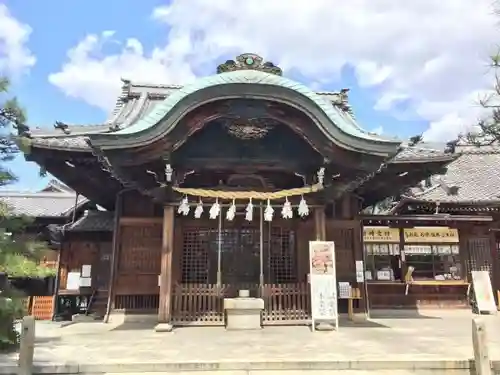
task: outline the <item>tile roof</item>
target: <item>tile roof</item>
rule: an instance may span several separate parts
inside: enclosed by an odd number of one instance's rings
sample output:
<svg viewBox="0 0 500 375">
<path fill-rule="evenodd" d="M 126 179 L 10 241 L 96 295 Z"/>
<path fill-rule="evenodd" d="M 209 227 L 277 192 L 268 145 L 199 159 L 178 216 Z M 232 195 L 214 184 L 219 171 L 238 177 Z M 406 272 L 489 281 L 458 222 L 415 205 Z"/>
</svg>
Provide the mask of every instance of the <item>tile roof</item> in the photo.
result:
<svg viewBox="0 0 500 375">
<path fill-rule="evenodd" d="M 74 195 L 75 191 L 72 188 L 57 180 L 51 180 L 44 189 L 43 189 L 39 192 L 62 192 L 73 193 Z"/>
<path fill-rule="evenodd" d="M 428 201 L 451 202 L 479 202 L 500 201 L 500 146 L 458 146 L 455 151 L 458 157 L 448 165 L 446 174 L 432 177 L 427 187 L 415 187 L 412 191 L 410 198 Z"/>
<path fill-rule="evenodd" d="M 25 215 L 31 217 L 63 217 L 68 216 L 73 212 L 76 197 L 75 193 L 65 192 L 41 192 L 33 193 L 4 191 L 0 191 L 0 200 L 10 207 L 14 215 Z M 77 208 L 89 202 L 87 198 L 79 195 Z"/>
<path fill-rule="evenodd" d="M 106 232 L 113 231 L 114 227 L 114 212 L 108 211 L 97 211 L 85 211 L 84 215 L 74 223 L 64 230 L 74 232 Z"/>
<path fill-rule="evenodd" d="M 177 85 L 134 83 L 123 79 L 122 91 L 117 100 L 115 107 L 106 121 L 101 124 L 77 125 L 65 124 L 61 127 L 52 129 L 42 128 L 34 128 L 30 130 L 32 144 L 37 147 L 74 151 L 92 151 L 86 140 L 86 135 L 93 134 L 111 133 L 121 130 L 126 129 L 152 112 L 154 108 L 172 94 L 181 90 L 185 86 Z M 370 136 L 377 138 L 376 134 L 369 133 L 360 128 L 352 117 L 352 113 L 346 99 L 346 89 L 341 92 L 318 92 L 317 95 L 343 113 L 342 121 L 347 121 L 358 130 L 364 132 Z"/>
<path fill-rule="evenodd" d="M 451 153 L 445 152 L 445 146 L 441 147 L 437 144 L 432 144 L 420 143 L 414 146 L 403 146 L 403 148 L 396 156 L 393 161 L 394 163 L 401 162 L 405 162 L 409 161 L 414 162 L 443 161 L 455 159 L 457 156 Z"/>
<path fill-rule="evenodd" d="M 105 122 L 101 124 L 75 125 L 69 124 L 62 124 L 62 127 L 52 129 L 42 128 L 34 128 L 30 130 L 30 135 L 32 139 L 32 144 L 38 147 L 66 150 L 83 151 L 91 151 L 85 137 L 89 134 L 107 133 L 128 127 L 134 122 L 142 118 L 153 109 L 155 105 L 166 99 L 168 95 L 182 87 L 173 85 L 156 85 L 134 84 L 128 81 L 124 81 L 121 94 L 118 98 L 115 107 Z"/>
</svg>

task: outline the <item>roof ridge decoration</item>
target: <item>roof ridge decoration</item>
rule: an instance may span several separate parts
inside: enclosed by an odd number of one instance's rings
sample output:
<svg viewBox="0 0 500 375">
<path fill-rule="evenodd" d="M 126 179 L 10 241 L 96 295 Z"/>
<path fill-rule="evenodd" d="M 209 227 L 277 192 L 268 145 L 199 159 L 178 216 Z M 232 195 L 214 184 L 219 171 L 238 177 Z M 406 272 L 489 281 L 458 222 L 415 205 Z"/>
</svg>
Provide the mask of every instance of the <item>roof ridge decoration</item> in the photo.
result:
<svg viewBox="0 0 500 375">
<path fill-rule="evenodd" d="M 200 100 L 195 98 L 203 92 L 216 92 L 219 99 L 225 99 L 236 92 L 257 98 L 275 100 L 285 104 L 290 104 L 304 108 L 314 120 L 319 129 L 332 141 L 345 148 L 353 150 L 383 155 L 391 154 L 397 150 L 401 141 L 393 137 L 387 137 L 371 134 L 357 124 L 351 116 L 346 116 L 344 111 L 333 105 L 325 96 L 319 95 L 303 84 L 276 74 L 271 74 L 255 69 L 246 69 L 227 72 L 201 78 L 173 93 L 142 118 L 129 126 L 115 132 L 95 134 L 89 134 L 91 147 L 118 148 L 126 148 L 132 145 L 150 141 L 154 138 L 159 137 L 160 133 L 167 134 L 175 127 L 187 110 L 191 110 L 203 104 Z"/>
<path fill-rule="evenodd" d="M 243 70 L 256 70 L 280 76 L 284 75 L 282 69 L 277 66 L 273 63 L 269 61 L 263 62 L 264 61 L 262 57 L 256 54 L 250 53 L 244 53 L 236 57 L 235 60 L 228 60 L 224 63 L 217 66 L 217 74 L 225 73 L 234 71 Z"/>
</svg>

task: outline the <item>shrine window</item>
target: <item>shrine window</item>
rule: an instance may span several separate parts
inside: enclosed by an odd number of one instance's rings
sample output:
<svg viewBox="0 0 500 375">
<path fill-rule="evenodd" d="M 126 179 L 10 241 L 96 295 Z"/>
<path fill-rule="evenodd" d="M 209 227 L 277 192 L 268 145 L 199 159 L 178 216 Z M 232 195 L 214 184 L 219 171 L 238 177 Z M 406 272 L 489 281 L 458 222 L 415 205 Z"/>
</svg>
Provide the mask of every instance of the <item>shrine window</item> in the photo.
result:
<svg viewBox="0 0 500 375">
<path fill-rule="evenodd" d="M 401 278 L 400 248 L 399 243 L 365 243 L 364 247 L 365 253 L 365 277 L 367 281 L 389 281 L 400 280 Z"/>
<path fill-rule="evenodd" d="M 462 277 L 462 270 L 459 253 L 459 244 L 419 244 L 417 245 L 405 245 L 404 251 L 407 273 L 406 280 L 460 280 Z"/>
</svg>

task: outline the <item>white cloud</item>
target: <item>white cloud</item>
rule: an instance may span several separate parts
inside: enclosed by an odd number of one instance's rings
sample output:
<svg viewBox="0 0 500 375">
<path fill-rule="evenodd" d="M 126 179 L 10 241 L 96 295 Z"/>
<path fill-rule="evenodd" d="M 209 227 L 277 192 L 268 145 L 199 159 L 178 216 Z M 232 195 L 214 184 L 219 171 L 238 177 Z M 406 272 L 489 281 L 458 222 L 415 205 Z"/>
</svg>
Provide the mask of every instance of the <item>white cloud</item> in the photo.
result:
<svg viewBox="0 0 500 375">
<path fill-rule="evenodd" d="M 12 16 L 8 8 L 4 5 L 0 3 L 0 74 L 12 75 L 16 75 L 23 72 L 28 68 L 32 67 L 36 63 L 36 58 L 26 46 L 29 37 L 32 31 L 30 26 L 22 23 Z"/>
<path fill-rule="evenodd" d="M 121 84 L 120 78 L 131 79 L 144 82 L 175 83 L 184 83 L 195 78 L 190 66 L 184 62 L 182 58 L 177 59 L 169 52 L 169 47 L 162 49 L 156 48 L 150 54 L 146 54 L 140 41 L 132 38 L 121 44 L 121 51 L 117 54 L 102 56 L 102 48 L 105 43 L 118 43 L 113 37 L 115 32 L 105 31 L 99 35 L 89 34 L 76 46 L 68 51 L 68 62 L 63 65 L 61 71 L 49 75 L 49 82 L 63 90 L 69 96 L 82 99 L 92 105 L 108 110 L 115 104 L 117 92 Z"/>
<path fill-rule="evenodd" d="M 342 68 L 348 64 L 354 67 L 360 86 L 376 87 L 381 94 L 376 109 L 389 110 L 400 100 L 410 100 L 412 113 L 429 121 L 431 126 L 424 136 L 430 140 L 443 140 L 455 135 L 477 119 L 479 112 L 474 106 L 474 95 L 490 87 L 492 77 L 487 75 L 486 61 L 499 38 L 498 18 L 493 15 L 492 0 L 377 0 L 308 0 L 241 1 L 236 7 L 234 0 L 173 0 L 169 5 L 157 8 L 153 11 L 153 18 L 169 27 L 168 40 L 165 46 L 154 50 L 151 54 L 145 54 L 139 41 L 134 39 L 127 41 L 118 55 L 99 56 L 101 44 L 112 40 L 110 35 L 91 35 L 68 53 L 68 61 L 59 72 L 50 76 L 50 81 L 72 96 L 81 98 L 92 104 L 109 108 L 120 85 L 119 76 L 146 81 L 180 83 L 193 79 L 195 69 L 219 62 L 222 56 L 246 52 L 255 52 L 287 69 L 295 69 L 313 82 L 330 82 L 338 78 Z"/>
<path fill-rule="evenodd" d="M 384 130 L 382 126 L 379 126 L 371 130 L 371 134 L 372 133 L 379 135 L 382 135 L 384 132 Z"/>
</svg>

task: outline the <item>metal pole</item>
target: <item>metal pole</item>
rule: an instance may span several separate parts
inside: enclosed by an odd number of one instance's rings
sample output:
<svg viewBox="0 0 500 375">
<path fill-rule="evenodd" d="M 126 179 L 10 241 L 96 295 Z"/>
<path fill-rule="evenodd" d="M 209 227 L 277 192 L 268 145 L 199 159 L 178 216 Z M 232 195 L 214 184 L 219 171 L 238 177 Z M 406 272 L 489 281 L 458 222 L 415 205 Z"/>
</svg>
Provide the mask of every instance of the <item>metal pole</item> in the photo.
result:
<svg viewBox="0 0 500 375">
<path fill-rule="evenodd" d="M 221 232 L 222 228 L 222 209 L 219 213 L 218 222 L 218 243 L 217 264 L 217 286 L 220 287 L 221 285 L 221 256 L 222 240 L 222 236 Z"/>
</svg>

